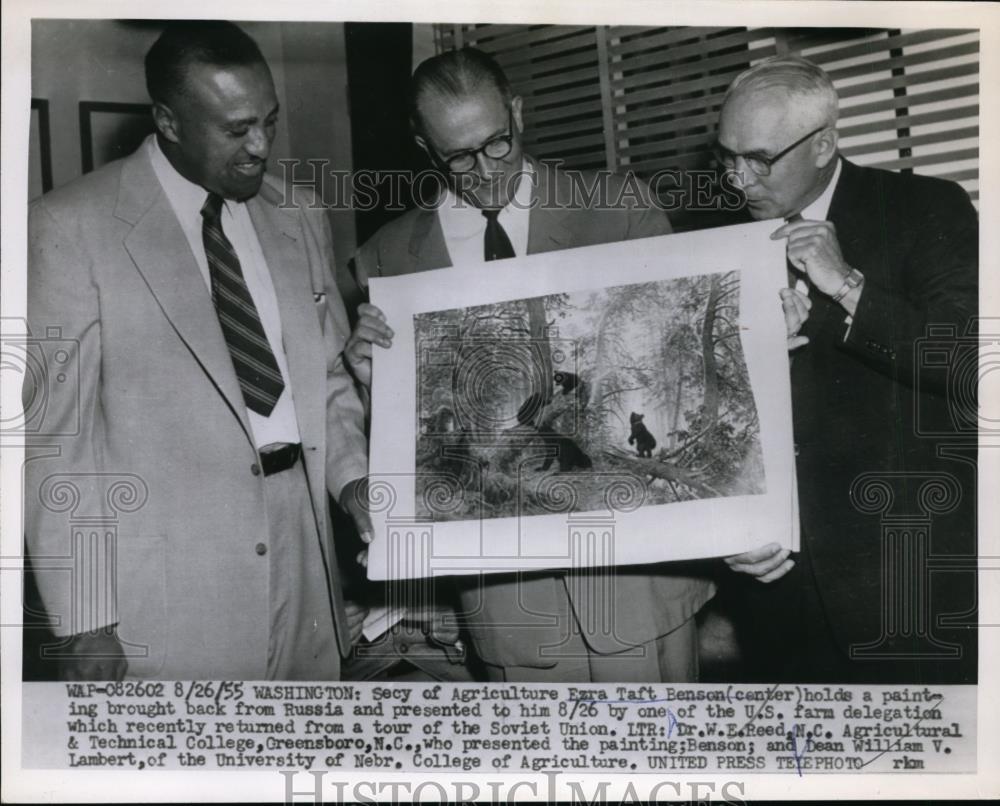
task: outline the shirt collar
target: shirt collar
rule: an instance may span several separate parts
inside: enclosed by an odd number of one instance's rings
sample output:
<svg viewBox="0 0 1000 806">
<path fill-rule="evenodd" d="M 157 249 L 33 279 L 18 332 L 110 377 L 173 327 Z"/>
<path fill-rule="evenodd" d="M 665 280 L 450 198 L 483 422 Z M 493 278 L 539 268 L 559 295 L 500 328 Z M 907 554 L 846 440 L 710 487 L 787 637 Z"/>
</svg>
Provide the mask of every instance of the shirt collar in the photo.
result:
<svg viewBox="0 0 1000 806">
<path fill-rule="evenodd" d="M 476 231 L 485 225 L 481 210 L 458 196 L 448 187 L 445 193 L 441 196 L 437 207 L 439 215 L 446 217 L 450 225 L 449 230 L 455 232 L 469 230 Z M 533 166 L 527 159 L 523 159 L 522 170 L 512 202 L 503 208 L 503 213 L 520 213 L 529 211 L 532 191 L 535 183 Z"/>
<path fill-rule="evenodd" d="M 842 164 L 839 156 L 837 156 L 835 169 L 827 185 L 819 197 L 802 210 L 801 214 L 803 219 L 818 221 L 824 221 L 827 219 L 832 198 L 841 173 Z"/>
<path fill-rule="evenodd" d="M 201 210 L 208 196 L 208 190 L 192 182 L 180 174 L 169 161 L 160 147 L 156 135 L 151 135 L 147 146 L 154 171 L 170 203 L 179 216 L 183 214 L 200 221 Z M 231 200 L 224 200 L 224 207 L 231 204 Z"/>
</svg>

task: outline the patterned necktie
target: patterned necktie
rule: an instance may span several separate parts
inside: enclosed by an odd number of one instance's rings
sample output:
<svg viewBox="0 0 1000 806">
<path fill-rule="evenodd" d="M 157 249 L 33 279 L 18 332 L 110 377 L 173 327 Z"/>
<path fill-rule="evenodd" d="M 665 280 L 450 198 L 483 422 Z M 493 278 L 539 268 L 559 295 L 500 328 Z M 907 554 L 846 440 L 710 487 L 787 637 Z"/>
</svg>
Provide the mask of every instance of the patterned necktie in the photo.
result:
<svg viewBox="0 0 1000 806">
<path fill-rule="evenodd" d="M 483 209 L 482 213 L 487 221 L 484 242 L 484 257 L 486 261 L 501 259 L 512 258 L 516 256 L 509 237 L 498 220 L 501 209 Z"/>
<path fill-rule="evenodd" d="M 201 210 L 203 218 L 203 241 L 210 273 L 212 296 L 224 337 L 228 347 L 247 408 L 265 417 L 270 415 L 284 388 L 282 377 L 243 275 L 237 255 L 223 231 L 221 219 L 222 197 L 210 192 Z"/>
</svg>

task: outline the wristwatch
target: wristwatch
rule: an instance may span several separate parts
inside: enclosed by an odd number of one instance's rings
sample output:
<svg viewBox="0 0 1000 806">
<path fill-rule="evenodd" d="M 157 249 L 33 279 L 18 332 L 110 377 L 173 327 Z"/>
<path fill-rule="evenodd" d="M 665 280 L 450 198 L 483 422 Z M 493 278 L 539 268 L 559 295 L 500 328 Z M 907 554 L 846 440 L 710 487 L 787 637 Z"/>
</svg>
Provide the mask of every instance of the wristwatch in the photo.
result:
<svg viewBox="0 0 1000 806">
<path fill-rule="evenodd" d="M 843 284 L 837 292 L 832 297 L 833 301 L 838 303 L 849 293 L 860 286 L 864 280 L 864 276 L 857 270 L 852 268 L 849 273 L 845 276 Z"/>
</svg>

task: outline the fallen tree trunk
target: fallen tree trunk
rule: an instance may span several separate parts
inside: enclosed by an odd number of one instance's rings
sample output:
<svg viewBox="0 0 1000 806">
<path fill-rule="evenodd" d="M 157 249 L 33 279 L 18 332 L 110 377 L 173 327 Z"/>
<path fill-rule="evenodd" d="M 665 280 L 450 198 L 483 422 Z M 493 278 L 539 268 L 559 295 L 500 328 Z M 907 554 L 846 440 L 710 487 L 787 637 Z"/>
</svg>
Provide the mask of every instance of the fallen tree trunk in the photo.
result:
<svg viewBox="0 0 1000 806">
<path fill-rule="evenodd" d="M 634 471 L 638 470 L 652 477 L 682 484 L 699 493 L 701 497 L 722 497 L 723 493 L 701 480 L 693 473 L 675 465 L 655 459 L 641 458 L 616 449 L 608 449 L 602 453 L 613 465 Z"/>
</svg>

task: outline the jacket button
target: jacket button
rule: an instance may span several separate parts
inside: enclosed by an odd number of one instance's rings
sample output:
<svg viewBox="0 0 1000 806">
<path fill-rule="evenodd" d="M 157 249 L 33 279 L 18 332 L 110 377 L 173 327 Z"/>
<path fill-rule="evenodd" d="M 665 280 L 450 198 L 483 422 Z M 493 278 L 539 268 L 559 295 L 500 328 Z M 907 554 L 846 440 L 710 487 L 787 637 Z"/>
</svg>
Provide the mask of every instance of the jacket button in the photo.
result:
<svg viewBox="0 0 1000 806">
<path fill-rule="evenodd" d="M 253 463 L 250 469 L 252 474 L 258 477 L 261 473 L 261 468 L 257 463 Z"/>
<path fill-rule="evenodd" d="M 266 554 L 267 548 L 264 543 L 259 543 L 255 545 L 255 550 L 257 554 L 262 556 Z"/>
<path fill-rule="evenodd" d="M 398 652 L 401 654 L 408 654 L 408 644 L 405 642 L 400 642 L 398 645 Z"/>
</svg>

